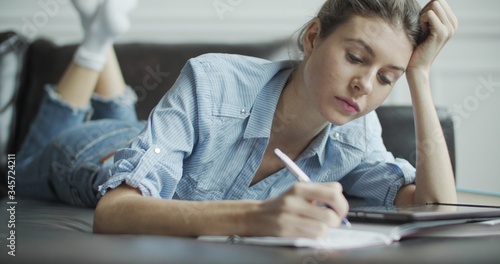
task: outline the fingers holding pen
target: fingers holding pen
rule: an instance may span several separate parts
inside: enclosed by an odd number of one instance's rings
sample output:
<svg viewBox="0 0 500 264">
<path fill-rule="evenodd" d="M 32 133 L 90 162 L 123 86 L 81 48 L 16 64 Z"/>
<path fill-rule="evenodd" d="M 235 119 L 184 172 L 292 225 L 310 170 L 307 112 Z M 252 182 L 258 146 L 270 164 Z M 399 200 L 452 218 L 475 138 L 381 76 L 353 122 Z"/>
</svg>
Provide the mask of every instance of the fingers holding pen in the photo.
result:
<svg viewBox="0 0 500 264">
<path fill-rule="evenodd" d="M 310 183 L 312 184 L 296 183 L 290 190 L 291 193 L 300 200 L 302 201 L 304 216 L 312 218 L 320 221 L 324 221 L 333 227 L 338 226 L 343 218 L 347 215 L 349 206 L 345 198 L 342 193 L 342 186 L 338 183 Z"/>
<path fill-rule="evenodd" d="M 347 214 L 348 208 L 348 204 L 342 193 L 342 187 L 337 183 L 297 183 L 281 196 L 266 201 L 262 203 L 261 208 L 255 218 L 261 227 L 266 226 L 266 230 L 260 229 L 267 234 L 258 234 L 261 235 L 294 236 L 308 237 L 315 238 L 324 236 L 329 228 L 339 226 L 343 218 Z M 324 206 L 318 206 L 318 204 L 325 204 L 333 209 L 329 209 Z"/>
<path fill-rule="evenodd" d="M 347 215 L 349 208 L 348 202 L 347 201 L 343 194 L 343 189 L 340 183 L 336 182 L 329 183 L 323 183 L 309 184 L 302 187 L 303 192 L 302 196 L 310 201 L 315 201 L 315 202 L 329 206 L 338 217 L 343 218 Z"/>
</svg>

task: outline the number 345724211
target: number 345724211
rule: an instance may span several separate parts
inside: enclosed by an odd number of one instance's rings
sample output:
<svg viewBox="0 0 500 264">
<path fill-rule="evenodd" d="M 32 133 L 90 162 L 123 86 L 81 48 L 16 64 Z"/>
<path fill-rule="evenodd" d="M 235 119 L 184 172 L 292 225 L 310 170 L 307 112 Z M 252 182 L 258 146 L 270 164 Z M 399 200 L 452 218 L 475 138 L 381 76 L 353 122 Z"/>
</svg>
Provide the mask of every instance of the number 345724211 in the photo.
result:
<svg viewBox="0 0 500 264">
<path fill-rule="evenodd" d="M 15 154 L 9 154 L 8 157 L 7 164 L 8 172 L 7 170 L 8 176 L 7 182 L 8 188 L 8 195 L 10 200 L 14 200 L 15 198 L 15 171 Z"/>
</svg>

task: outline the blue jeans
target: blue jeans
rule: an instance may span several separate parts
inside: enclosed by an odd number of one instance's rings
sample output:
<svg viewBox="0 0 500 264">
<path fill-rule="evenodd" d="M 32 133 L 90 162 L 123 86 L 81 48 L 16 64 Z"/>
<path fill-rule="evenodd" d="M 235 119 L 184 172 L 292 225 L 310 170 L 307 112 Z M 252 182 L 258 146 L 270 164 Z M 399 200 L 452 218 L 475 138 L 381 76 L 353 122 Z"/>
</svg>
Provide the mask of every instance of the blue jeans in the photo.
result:
<svg viewBox="0 0 500 264">
<path fill-rule="evenodd" d="M 128 146 L 130 142 L 146 125 L 142 122 L 138 121 L 134 106 L 137 99 L 134 92 L 129 87 L 125 94 L 112 100 L 106 100 L 94 95 L 89 106 L 84 109 L 74 108 L 64 101 L 56 94 L 51 86 L 46 86 L 46 93 L 39 110 L 21 147 L 16 156 L 16 166 L 17 180 L 16 191 L 19 196 L 49 200 L 57 200 L 77 206 L 90 207 L 95 207 L 100 197 L 97 187 L 109 178 L 109 169 L 113 162 L 113 158 L 104 159 L 117 150 Z"/>
</svg>

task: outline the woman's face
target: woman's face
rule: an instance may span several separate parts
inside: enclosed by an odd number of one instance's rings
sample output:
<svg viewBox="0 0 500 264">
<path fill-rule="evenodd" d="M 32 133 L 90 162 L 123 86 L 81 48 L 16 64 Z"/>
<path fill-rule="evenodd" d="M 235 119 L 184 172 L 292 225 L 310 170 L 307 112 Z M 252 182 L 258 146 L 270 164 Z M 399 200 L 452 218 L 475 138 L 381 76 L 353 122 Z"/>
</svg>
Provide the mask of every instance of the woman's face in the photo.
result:
<svg viewBox="0 0 500 264">
<path fill-rule="evenodd" d="M 304 84 L 306 96 L 325 119 L 336 125 L 341 125 L 366 114 L 378 107 L 388 96 L 397 80 L 403 75 L 413 52 L 413 47 L 405 32 L 379 19 L 355 16 L 340 26 L 332 33 L 323 39 L 319 38 L 320 26 L 319 21 L 313 22 L 309 27 L 305 35 L 304 48 L 305 53 L 304 64 Z"/>
</svg>

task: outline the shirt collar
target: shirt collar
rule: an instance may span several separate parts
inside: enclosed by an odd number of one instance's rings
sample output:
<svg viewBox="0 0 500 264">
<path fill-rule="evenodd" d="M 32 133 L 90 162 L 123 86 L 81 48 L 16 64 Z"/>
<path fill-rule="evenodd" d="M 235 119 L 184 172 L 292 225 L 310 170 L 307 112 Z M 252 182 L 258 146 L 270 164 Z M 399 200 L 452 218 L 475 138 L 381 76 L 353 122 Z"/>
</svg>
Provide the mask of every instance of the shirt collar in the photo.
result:
<svg viewBox="0 0 500 264">
<path fill-rule="evenodd" d="M 274 69 L 269 69 L 277 72 L 274 76 L 262 89 L 259 93 L 251 110 L 248 123 L 244 133 L 244 138 L 269 138 L 272 127 L 272 124 L 276 107 L 283 89 L 293 69 L 296 65 L 296 61 L 283 61 L 281 62 L 273 63 Z"/>
<path fill-rule="evenodd" d="M 316 156 L 321 167 L 323 165 L 326 158 L 326 145 L 331 133 L 334 126 L 333 124 L 329 123 L 328 124 L 316 137 L 306 149 L 299 157 L 298 159 L 307 158 L 311 157 Z"/>
</svg>

